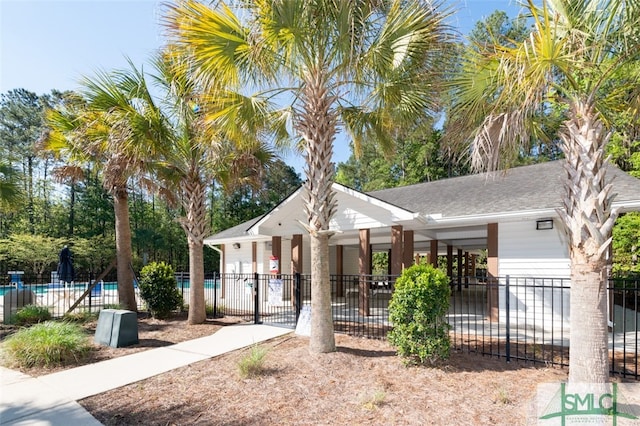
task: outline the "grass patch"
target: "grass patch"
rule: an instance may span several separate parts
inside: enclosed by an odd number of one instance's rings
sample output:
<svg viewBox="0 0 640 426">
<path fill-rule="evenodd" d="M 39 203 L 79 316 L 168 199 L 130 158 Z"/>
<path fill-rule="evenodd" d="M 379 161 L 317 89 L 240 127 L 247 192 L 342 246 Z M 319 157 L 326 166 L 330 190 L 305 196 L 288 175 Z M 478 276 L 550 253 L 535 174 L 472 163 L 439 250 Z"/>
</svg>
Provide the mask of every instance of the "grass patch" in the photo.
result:
<svg viewBox="0 0 640 426">
<path fill-rule="evenodd" d="M 51 313 L 47 307 L 34 305 L 26 305 L 19 309 L 16 313 L 11 316 L 10 321 L 11 324 L 20 325 L 28 325 L 35 324 L 46 321 L 51 319 Z"/>
<path fill-rule="evenodd" d="M 68 322 L 62 322 L 46 321 L 24 329 L 20 330 L 7 338 L 2 345 L 4 362 L 10 366 L 17 366 L 25 368 L 38 367 L 48 367 L 62 365 L 78 361 L 86 356 L 91 347 L 87 335 L 79 325 Z"/>
<path fill-rule="evenodd" d="M 361 404 L 364 409 L 369 410 L 373 410 L 380 406 L 384 404 L 386 397 L 386 393 L 381 390 L 376 390 L 372 393 L 364 395 L 361 399 Z"/>
<path fill-rule="evenodd" d="M 264 364 L 267 351 L 267 349 L 259 345 L 255 345 L 251 348 L 250 352 L 238 361 L 238 368 L 240 375 L 243 379 L 255 377 L 263 374 L 265 370 Z"/>
</svg>

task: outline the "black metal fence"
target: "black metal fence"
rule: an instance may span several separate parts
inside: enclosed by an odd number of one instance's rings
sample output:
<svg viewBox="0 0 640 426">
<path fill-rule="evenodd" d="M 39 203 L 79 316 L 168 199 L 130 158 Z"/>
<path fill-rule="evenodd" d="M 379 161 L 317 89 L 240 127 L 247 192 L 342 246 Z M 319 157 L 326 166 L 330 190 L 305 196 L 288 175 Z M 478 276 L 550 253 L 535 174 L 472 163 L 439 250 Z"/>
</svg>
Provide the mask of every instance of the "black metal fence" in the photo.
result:
<svg viewBox="0 0 640 426">
<path fill-rule="evenodd" d="M 451 329 L 451 343 L 454 350 L 514 360 L 563 366 L 568 365 L 570 332 L 569 315 L 569 279 L 512 277 L 494 279 L 467 277 L 451 283 L 451 301 L 447 319 Z M 205 298 L 208 314 L 236 316 L 248 321 L 294 328 L 303 309 L 311 304 L 311 281 L 309 275 L 212 274 L 205 276 Z M 388 307 L 394 287 L 395 276 L 352 275 L 332 275 L 331 281 L 332 313 L 336 332 L 370 338 L 384 338 L 390 328 Z M 77 277 L 73 285 L 64 285 L 51 278 L 21 276 L 12 278 L 13 282 L 0 287 L 4 299 L 3 312 L 4 320 L 20 306 L 31 303 L 49 307 L 54 317 L 61 316 L 80 299 L 74 310 L 96 311 L 119 303 L 114 272 L 90 290 L 95 281 L 93 276 Z M 612 279 L 609 284 L 609 348 L 612 374 L 639 379 L 640 280 Z M 189 302 L 190 283 L 188 273 L 177 273 L 176 280 L 185 303 Z M 144 303 L 136 292 L 138 309 L 145 310 Z"/>
</svg>

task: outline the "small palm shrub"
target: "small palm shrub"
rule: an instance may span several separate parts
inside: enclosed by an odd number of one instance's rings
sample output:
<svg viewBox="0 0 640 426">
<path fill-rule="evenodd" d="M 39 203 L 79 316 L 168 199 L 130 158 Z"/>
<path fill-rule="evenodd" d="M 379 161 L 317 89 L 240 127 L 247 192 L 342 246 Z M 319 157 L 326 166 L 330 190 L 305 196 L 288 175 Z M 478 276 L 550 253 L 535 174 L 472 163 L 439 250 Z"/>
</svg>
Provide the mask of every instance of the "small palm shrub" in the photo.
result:
<svg viewBox="0 0 640 426">
<path fill-rule="evenodd" d="M 241 358 L 238 363 L 238 367 L 240 375 L 243 379 L 259 376 L 264 372 L 264 367 L 265 357 L 267 353 L 267 349 L 258 345 L 254 345 L 248 354 Z"/>
<path fill-rule="evenodd" d="M 46 321 L 21 330 L 6 338 L 2 345 L 4 362 L 11 366 L 16 366 L 25 368 L 36 367 L 46 367 L 62 365 L 79 361 L 87 355 L 91 347 L 89 339 L 84 330 L 78 325 L 63 321 Z"/>
<path fill-rule="evenodd" d="M 402 275 L 396 280 L 394 293 L 389 305 L 389 318 L 393 326 L 388 335 L 389 342 L 397 348 L 398 354 L 404 358 L 406 363 L 418 363 L 422 364 L 428 361 L 433 363 L 438 360 L 448 358 L 450 349 L 449 326 L 446 321 L 446 316 L 449 306 L 450 290 L 446 274 L 430 265 L 415 265 L 403 271 Z"/>
<path fill-rule="evenodd" d="M 173 268 L 168 264 L 164 262 L 154 262 L 145 266 L 141 271 L 140 284 L 139 282 L 140 295 L 145 302 L 151 314 L 154 318 L 163 319 L 167 318 L 174 311 L 180 308 L 183 302 L 182 297 L 177 287 L 177 282 L 175 278 Z"/>
<path fill-rule="evenodd" d="M 48 308 L 43 306 L 31 305 L 26 305 L 18 309 L 16 313 L 11 316 L 10 321 L 12 324 L 24 326 L 38 323 L 46 321 L 51 319 L 51 314 Z"/>
</svg>

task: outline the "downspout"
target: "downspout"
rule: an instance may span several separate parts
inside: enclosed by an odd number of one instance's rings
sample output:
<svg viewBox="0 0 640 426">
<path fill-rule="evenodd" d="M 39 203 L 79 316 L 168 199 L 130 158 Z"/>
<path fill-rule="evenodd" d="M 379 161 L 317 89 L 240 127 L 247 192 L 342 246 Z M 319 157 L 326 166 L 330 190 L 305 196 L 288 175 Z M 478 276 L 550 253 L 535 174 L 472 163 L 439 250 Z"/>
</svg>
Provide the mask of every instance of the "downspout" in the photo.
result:
<svg viewBox="0 0 640 426">
<path fill-rule="evenodd" d="M 211 245 L 209 245 L 209 247 L 218 252 L 220 256 L 219 257 L 219 270 L 221 275 L 223 272 L 223 263 L 222 265 L 223 259 L 223 253 L 221 249 L 215 246 Z"/>
</svg>

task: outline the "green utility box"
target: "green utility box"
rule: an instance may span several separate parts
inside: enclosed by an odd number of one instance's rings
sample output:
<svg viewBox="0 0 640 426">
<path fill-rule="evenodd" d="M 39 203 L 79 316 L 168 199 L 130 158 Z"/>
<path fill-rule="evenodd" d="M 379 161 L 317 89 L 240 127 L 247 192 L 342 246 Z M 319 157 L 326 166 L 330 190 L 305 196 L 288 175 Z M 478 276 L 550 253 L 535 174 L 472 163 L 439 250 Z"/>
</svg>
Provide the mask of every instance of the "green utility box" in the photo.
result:
<svg viewBox="0 0 640 426">
<path fill-rule="evenodd" d="M 3 296 L 3 320 L 5 324 L 10 323 L 13 315 L 17 313 L 17 311 L 25 306 L 35 304 L 36 302 L 36 297 L 33 291 L 23 288 L 21 289 L 12 289 L 6 292 Z"/>
<path fill-rule="evenodd" d="M 135 312 L 126 310 L 104 309 L 100 313 L 94 339 L 96 343 L 113 347 L 124 347 L 139 343 L 138 332 L 137 315 Z"/>
</svg>

